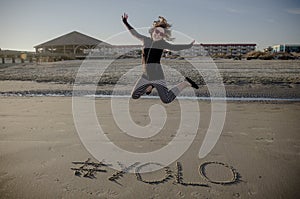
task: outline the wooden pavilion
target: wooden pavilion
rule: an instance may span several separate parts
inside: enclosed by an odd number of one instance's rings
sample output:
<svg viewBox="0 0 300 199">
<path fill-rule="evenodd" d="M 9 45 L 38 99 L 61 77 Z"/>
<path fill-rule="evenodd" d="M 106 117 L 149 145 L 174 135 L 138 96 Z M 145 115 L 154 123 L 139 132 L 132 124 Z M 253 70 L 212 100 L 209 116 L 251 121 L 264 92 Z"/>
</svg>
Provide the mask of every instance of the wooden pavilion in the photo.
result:
<svg viewBox="0 0 300 199">
<path fill-rule="evenodd" d="M 111 45 L 102 41 L 86 35 L 76 31 L 74 31 L 56 38 L 38 45 L 33 47 L 36 49 L 36 53 L 49 53 L 58 54 L 69 55 L 77 57 L 85 56 L 91 49 L 106 47 L 111 47 Z"/>
</svg>

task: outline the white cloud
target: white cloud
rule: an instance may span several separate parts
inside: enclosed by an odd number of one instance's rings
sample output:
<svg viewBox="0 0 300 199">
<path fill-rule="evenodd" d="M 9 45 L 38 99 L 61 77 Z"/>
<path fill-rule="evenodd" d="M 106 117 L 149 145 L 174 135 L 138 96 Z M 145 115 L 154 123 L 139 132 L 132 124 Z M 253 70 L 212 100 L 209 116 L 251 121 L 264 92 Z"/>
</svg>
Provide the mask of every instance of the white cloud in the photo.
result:
<svg viewBox="0 0 300 199">
<path fill-rule="evenodd" d="M 291 14 L 300 14 L 300 8 L 290 8 L 292 9 L 287 9 L 286 11 Z"/>
</svg>

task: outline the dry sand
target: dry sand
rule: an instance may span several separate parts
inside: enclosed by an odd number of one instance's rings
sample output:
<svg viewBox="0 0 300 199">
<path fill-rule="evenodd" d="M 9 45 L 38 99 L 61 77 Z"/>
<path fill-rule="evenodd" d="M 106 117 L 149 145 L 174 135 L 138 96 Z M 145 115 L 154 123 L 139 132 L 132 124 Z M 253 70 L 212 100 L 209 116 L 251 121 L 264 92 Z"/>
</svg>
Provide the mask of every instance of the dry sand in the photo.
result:
<svg viewBox="0 0 300 199">
<path fill-rule="evenodd" d="M 257 97 L 280 98 L 300 98 L 300 60 L 234 60 L 215 60 L 214 63 L 205 61 L 201 61 L 197 62 L 202 71 L 200 76 L 190 63 L 185 60 L 167 60 L 163 59 L 161 64 L 168 66 L 184 75 L 190 77 L 200 84 L 203 84 L 203 78 L 208 82 L 215 78 L 212 68 L 214 64 L 218 67 L 218 71 L 223 79 L 228 97 Z M 84 80 L 88 83 L 92 81 L 95 77 L 100 79 L 98 90 L 102 94 L 106 94 L 113 89 L 114 85 L 122 75 L 126 74 L 129 70 L 133 69 L 126 78 L 127 84 L 134 82 L 140 77 L 141 73 L 140 59 L 125 59 L 123 60 L 91 60 L 83 62 L 79 60 L 48 63 L 32 64 L 0 64 L 0 94 L 4 92 L 23 91 L 34 93 L 56 93 L 69 95 L 78 70 L 81 65 L 86 66 L 90 64 L 95 68 L 89 69 Z M 182 80 L 182 76 L 178 75 L 172 71 L 168 67 L 164 67 L 166 79 L 169 85 L 175 85 Z M 210 96 L 206 85 L 202 85 L 200 90 L 195 93 L 199 96 Z M 105 71 L 100 78 L 99 69 L 103 69 L 107 67 Z M 37 84 L 33 82 L 44 82 L 41 84 Z M 53 82 L 50 84 L 45 84 L 48 82 Z"/>
<path fill-rule="evenodd" d="M 284 83 L 289 84 L 300 84 L 300 79 L 299 75 L 300 69 L 300 60 L 233 60 L 223 59 L 211 61 L 203 60 L 195 61 L 195 63 L 188 60 L 178 60 L 162 59 L 162 65 L 171 67 L 184 75 L 194 78 L 200 84 L 199 74 L 195 70 L 195 66 L 204 73 L 200 74 L 209 77 L 212 68 L 216 65 L 222 77 L 225 84 L 245 84 L 249 83 L 276 84 L 280 84 Z M 90 77 L 99 76 L 99 69 L 106 69 L 101 80 L 102 84 L 116 83 L 119 78 L 130 69 L 137 67 L 136 73 L 131 74 L 134 75 L 140 76 L 141 68 L 141 59 L 121 59 L 119 60 L 87 60 L 83 62 L 79 60 L 42 63 L 37 64 L 33 63 L 19 64 L 0 64 L 0 80 L 20 80 L 24 81 L 29 80 L 41 82 L 60 82 L 65 83 L 74 82 L 79 67 L 83 67 L 92 66 Z M 172 82 L 172 79 L 175 73 L 168 73 L 168 68 L 164 67 L 165 75 L 168 80 Z M 178 78 L 173 80 L 177 82 Z"/>
<path fill-rule="evenodd" d="M 187 152 L 177 161 L 182 164 L 183 182 L 194 182 L 207 184 L 209 187 L 185 185 L 176 182 L 175 177 L 166 182 L 152 185 L 139 181 L 134 174 L 125 174 L 114 182 L 109 179 L 116 171 L 108 167 L 101 167 L 108 172 L 97 172 L 94 179 L 76 176 L 70 168 L 82 166 L 72 164 L 72 161 L 84 161 L 91 157 L 91 161 L 97 162 L 82 145 L 74 127 L 70 97 L 0 97 L 1 118 L 0 131 L 0 198 L 264 198 L 299 198 L 300 194 L 299 189 L 300 138 L 299 133 L 300 103 L 277 104 L 267 103 L 228 103 L 226 122 L 221 136 L 216 146 L 208 156 L 200 160 L 197 156 L 204 134 L 208 128 L 210 113 L 210 102 L 200 101 L 201 119 L 197 138 Z M 151 142 L 141 142 L 118 135 L 119 131 L 115 125 L 107 108 L 109 104 L 109 99 L 96 99 L 96 105 L 97 113 L 101 113 L 103 117 L 99 116 L 100 121 L 102 121 L 111 140 L 115 143 L 125 148 L 146 150 L 163 146 L 166 142 L 172 138 L 178 117 L 178 112 L 176 103 L 166 106 L 170 128 L 165 129 L 160 140 L 153 138 Z M 201 177 L 198 171 L 198 166 L 207 161 L 218 161 L 232 166 L 241 176 L 240 180 L 233 184 L 227 185 L 214 184 L 206 181 Z M 137 123 L 146 124 L 150 121 L 146 112 L 141 111 L 147 107 L 161 101 L 154 99 L 142 99 L 134 102 L 133 117 Z M 213 164 L 206 166 L 207 176 L 214 180 L 231 180 L 230 170 L 220 165 Z M 142 174 L 144 181 L 157 180 L 164 177 L 165 173 L 161 170 L 150 174 Z M 176 163 L 172 163 L 169 168 L 173 171 L 172 176 L 176 173 Z"/>
</svg>

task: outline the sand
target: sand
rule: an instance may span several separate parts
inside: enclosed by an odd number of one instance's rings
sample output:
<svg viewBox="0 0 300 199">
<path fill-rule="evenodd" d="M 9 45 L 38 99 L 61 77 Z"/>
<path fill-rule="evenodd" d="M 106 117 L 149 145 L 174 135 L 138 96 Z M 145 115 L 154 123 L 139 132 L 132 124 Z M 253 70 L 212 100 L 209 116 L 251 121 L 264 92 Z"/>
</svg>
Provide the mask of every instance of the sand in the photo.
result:
<svg viewBox="0 0 300 199">
<path fill-rule="evenodd" d="M 300 60 L 230 60 L 226 59 L 216 60 L 199 60 L 194 61 L 188 60 L 178 60 L 162 59 L 162 63 L 166 79 L 170 82 L 178 82 L 178 76 L 174 76 L 174 72 L 168 72 L 170 68 L 174 69 L 182 74 L 182 75 L 191 77 L 198 83 L 203 83 L 196 69 L 197 68 L 202 72 L 201 74 L 208 81 L 215 77 L 211 76 L 213 67 L 217 67 L 219 72 L 222 77 L 225 84 L 233 85 L 254 84 L 271 84 L 275 85 L 279 84 L 299 84 L 300 82 L 299 72 L 300 66 Z M 78 71 L 79 67 L 86 67 L 90 65 L 94 67 L 88 72 L 89 76 L 85 80 L 87 82 L 94 77 L 99 77 L 99 69 L 105 69 L 100 81 L 100 85 L 107 84 L 115 84 L 124 73 L 128 72 L 129 69 L 134 69 L 135 73 L 129 74 L 134 78 L 139 77 L 142 70 L 140 59 L 121 59 L 119 60 L 85 60 L 84 62 L 80 60 L 55 62 L 41 63 L 37 64 L 33 63 L 19 64 L 0 64 L 0 80 L 17 80 L 26 81 L 49 82 L 71 83 L 75 81 L 76 75 Z"/>
<path fill-rule="evenodd" d="M 218 67 L 219 72 L 226 89 L 226 93 L 227 97 L 254 97 L 277 98 L 300 98 L 300 79 L 299 75 L 300 69 L 300 60 L 228 60 L 224 59 L 220 60 L 214 60 L 214 62 L 201 61 L 197 62 L 202 71 L 201 76 L 197 72 L 187 60 L 170 60 L 162 59 L 162 63 L 164 67 L 166 79 L 169 85 L 174 85 L 183 80 L 182 75 L 190 77 L 201 85 L 201 89 L 196 91 L 197 96 L 211 96 L 206 86 L 203 81 L 203 77 L 207 83 L 211 83 L 210 81 L 215 78 L 214 74 L 211 70 L 214 65 Z M 85 66 L 89 64 L 96 67 L 89 71 L 83 81 L 90 83 L 95 77 L 99 79 L 98 94 L 109 94 L 120 77 L 125 74 L 130 70 L 133 69 L 126 78 L 127 85 L 135 81 L 140 77 L 142 69 L 140 65 L 140 59 L 122 59 L 120 60 L 89 60 L 84 62 L 79 60 L 44 63 L 34 64 L 36 63 L 16 64 L 0 64 L 0 96 L 4 92 L 8 92 L 19 91 L 21 95 L 28 93 L 43 94 L 43 93 L 71 95 L 72 84 L 75 80 L 79 67 Z M 99 70 L 105 67 L 107 67 L 100 78 Z M 181 73 L 181 76 L 170 70 L 170 67 Z M 133 88 L 130 85 L 128 89 Z"/>
<path fill-rule="evenodd" d="M 228 101 L 225 124 L 219 140 L 211 152 L 202 159 L 198 159 L 198 152 L 210 122 L 211 110 L 210 101 L 198 100 L 201 118 L 196 138 L 188 150 L 165 169 L 145 174 L 135 175 L 134 171 L 139 172 L 142 165 L 134 165 L 121 172 L 104 165 L 96 168 L 98 162 L 83 145 L 76 130 L 72 110 L 72 83 L 81 61 L 64 61 L 66 62 L 31 64 L 10 64 L 0 65 L 0 198 L 199 198 L 256 198 L 260 199 L 287 198 L 299 198 L 300 150 L 299 120 L 300 116 L 300 102 L 292 101 L 262 101 L 258 102 L 244 101 Z M 300 99 L 299 71 L 300 65 L 299 60 L 287 61 L 274 60 L 270 61 L 254 60 L 249 61 L 215 60 L 223 78 L 227 97 L 262 97 Z M 177 100 L 168 105 L 162 104 L 159 99 L 130 100 L 130 112 L 134 121 L 140 125 L 147 125 L 150 121 L 148 111 L 151 106 L 157 104 L 165 108 L 168 117 L 165 126 L 159 134 L 147 139 L 134 138 L 127 136 L 117 127 L 111 114 L 109 98 L 97 98 L 95 104 L 98 119 L 110 141 L 121 148 L 131 151 L 147 152 L 160 149 L 173 139 L 180 120 L 179 106 Z M 103 94 L 110 93 L 114 86 L 113 81 L 140 60 L 117 60 L 104 76 L 97 90 Z M 201 96 L 207 96 L 207 89 L 203 84 L 197 94 Z M 60 94 L 65 97 L 47 97 L 46 94 Z M 184 64 L 180 61 L 171 61 L 179 68 Z M 85 164 L 74 164 L 74 162 L 84 162 L 90 160 Z M 83 91 L 89 87 L 82 86 Z"/>
<path fill-rule="evenodd" d="M 0 165 L 0 198 L 143 198 L 296 198 L 300 196 L 299 188 L 300 138 L 299 133 L 300 103 L 283 103 L 279 104 L 246 102 L 228 103 L 226 121 L 222 134 L 217 144 L 208 156 L 201 160 L 197 156 L 205 131 L 208 127 L 210 111 L 210 102 L 200 101 L 202 117 L 197 137 L 192 145 L 177 162 L 181 162 L 183 178 L 182 183 L 176 183 L 175 173 L 177 173 L 176 161 L 169 166 L 173 177 L 166 182 L 155 184 L 149 184 L 138 180 L 135 174 L 126 173 L 114 182 L 108 179 L 117 171 L 107 167 L 100 167 L 107 172 L 96 172 L 94 179 L 76 176 L 72 168 L 78 168 L 82 165 L 71 164 L 75 161 L 84 161 L 91 157 L 91 162 L 97 162 L 82 145 L 75 129 L 72 114 L 72 105 L 70 97 L 0 97 L 1 118 L 0 131 Z M 159 147 L 172 138 L 172 127 L 166 129 L 161 139 L 153 139 L 151 144 L 116 136 L 118 131 L 107 111 L 109 99 L 96 99 L 96 111 L 104 114 L 103 118 L 99 117 L 105 126 L 111 140 L 123 147 L 131 149 L 153 147 Z M 240 174 L 240 179 L 233 184 L 223 185 L 208 182 L 199 174 L 198 167 L 207 161 L 215 161 L 226 164 L 234 168 Z M 230 169 L 218 164 L 206 165 L 206 174 L 214 181 L 229 180 L 233 177 Z M 135 120 L 143 124 L 149 122 L 147 117 L 138 117 L 144 107 L 161 101 L 154 99 L 143 99 L 135 102 L 133 109 Z M 147 182 L 164 178 L 165 174 L 164 169 L 148 174 L 141 174 L 143 180 Z M 176 101 L 174 106 L 166 106 L 172 126 L 178 119 Z M 188 182 L 207 184 L 209 187 L 187 185 Z"/>
</svg>

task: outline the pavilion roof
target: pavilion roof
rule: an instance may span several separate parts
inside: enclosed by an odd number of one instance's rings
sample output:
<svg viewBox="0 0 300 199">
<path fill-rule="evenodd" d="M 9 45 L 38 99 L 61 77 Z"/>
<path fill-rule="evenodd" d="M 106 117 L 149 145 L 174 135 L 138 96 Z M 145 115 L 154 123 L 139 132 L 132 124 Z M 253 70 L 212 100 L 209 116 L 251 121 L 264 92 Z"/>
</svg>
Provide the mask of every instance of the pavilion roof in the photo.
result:
<svg viewBox="0 0 300 199">
<path fill-rule="evenodd" d="M 73 45 L 99 45 L 111 46 L 111 45 L 107 43 L 89 36 L 76 31 L 74 31 L 53 39 L 38 45 L 34 46 L 34 48 L 47 47 L 54 46 Z"/>
</svg>

